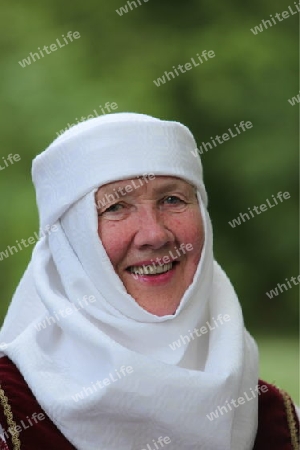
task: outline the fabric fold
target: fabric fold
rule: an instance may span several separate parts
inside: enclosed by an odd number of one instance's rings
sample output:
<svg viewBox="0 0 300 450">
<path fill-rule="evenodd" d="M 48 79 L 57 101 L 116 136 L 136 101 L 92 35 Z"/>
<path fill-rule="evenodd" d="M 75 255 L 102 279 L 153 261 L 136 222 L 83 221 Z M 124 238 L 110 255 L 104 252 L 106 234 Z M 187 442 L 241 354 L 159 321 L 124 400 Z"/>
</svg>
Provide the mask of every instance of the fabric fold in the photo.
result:
<svg viewBox="0 0 300 450">
<path fill-rule="evenodd" d="M 208 212 L 200 159 L 196 161 L 192 153 L 196 145 L 189 130 L 179 123 L 162 121 L 137 114 L 113 114 L 112 117 L 98 118 L 76 126 L 62 135 L 36 160 L 33 171 L 42 226 L 55 224 L 57 231 L 41 238 L 35 247 L 29 267 L 19 285 L 0 333 L 0 341 L 8 343 L 4 351 L 19 369 L 42 407 L 58 428 L 78 450 L 97 450 L 144 449 L 160 436 L 169 436 L 172 449 L 252 450 L 257 428 L 257 397 L 237 409 L 233 408 L 212 421 L 207 415 L 254 388 L 258 382 L 258 354 L 256 344 L 244 327 L 242 312 L 237 296 L 227 276 L 214 259 L 212 227 Z M 128 293 L 114 270 L 98 235 L 95 190 L 106 183 L 150 172 L 159 175 L 177 176 L 196 186 L 204 227 L 205 240 L 200 261 L 192 283 L 183 296 L 175 314 L 159 317 L 142 309 Z M 116 166 L 116 162 L 126 150 L 128 156 L 125 168 Z M 201 333 L 201 327 L 209 328 L 206 333 Z M 83 154 L 87 160 L 82 167 Z M 80 173 L 85 180 L 77 180 Z"/>
</svg>

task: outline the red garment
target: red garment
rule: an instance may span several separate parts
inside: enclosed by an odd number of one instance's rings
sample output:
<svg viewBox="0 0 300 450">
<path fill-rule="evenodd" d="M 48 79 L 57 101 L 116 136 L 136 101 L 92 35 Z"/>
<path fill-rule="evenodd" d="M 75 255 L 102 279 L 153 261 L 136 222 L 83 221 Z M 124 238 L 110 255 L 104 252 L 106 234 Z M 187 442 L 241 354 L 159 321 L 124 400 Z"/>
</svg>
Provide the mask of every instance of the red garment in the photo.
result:
<svg viewBox="0 0 300 450">
<path fill-rule="evenodd" d="M 4 357 L 0 359 L 0 381 L 1 387 L 8 398 L 8 402 L 11 407 L 15 423 L 23 428 L 19 436 L 21 443 L 20 450 L 76 450 L 74 446 L 70 444 L 44 412 L 36 400 L 24 379 L 16 367 L 8 357 Z M 8 444 L 9 450 L 14 450 L 12 443 L 11 434 L 8 430 L 9 426 L 2 406 L 0 409 L 0 423 L 4 431 L 6 431 L 5 438 Z M 32 418 L 33 413 L 40 414 L 44 414 L 45 420 L 38 420 L 35 414 L 37 424 Z M 28 417 L 34 425 L 30 427 Z"/>
<path fill-rule="evenodd" d="M 0 450 L 9 450 L 9 448 L 5 442 L 0 439 Z"/>
<path fill-rule="evenodd" d="M 45 413 L 37 402 L 22 376 L 16 367 L 8 357 L 2 357 L 0 361 L 0 375 L 1 385 L 12 411 L 14 422 L 23 428 L 19 435 L 21 443 L 20 450 L 76 450 L 74 446 L 65 438 Z M 286 396 L 276 387 L 259 380 L 260 386 L 264 385 L 268 386 L 268 391 L 259 395 L 258 430 L 253 450 L 298 450 L 299 440 L 299 425 L 294 406 L 287 395 Z M 4 431 L 9 450 L 14 450 L 11 437 L 11 433 L 7 431 L 9 426 L 3 410 L 3 394 L 0 404 L 0 423 Z M 37 421 L 37 414 L 43 414 L 45 418 Z M 294 444 L 293 446 L 291 434 L 294 434 Z M 35 412 L 36 424 L 32 418 Z M 290 433 L 294 425 L 294 432 Z M 7 450 L 4 445 L 3 450 Z"/>
<path fill-rule="evenodd" d="M 299 443 L 300 439 L 299 434 L 299 421 L 293 403 L 287 394 L 277 388 L 277 387 L 259 380 L 259 385 L 265 384 L 268 388 L 267 392 L 262 394 L 259 398 L 258 419 L 258 428 L 254 448 L 253 450 L 290 450 L 299 449 Z M 294 447 L 292 444 L 293 439 L 290 433 L 294 434 Z M 286 409 L 290 410 L 290 416 Z"/>
</svg>

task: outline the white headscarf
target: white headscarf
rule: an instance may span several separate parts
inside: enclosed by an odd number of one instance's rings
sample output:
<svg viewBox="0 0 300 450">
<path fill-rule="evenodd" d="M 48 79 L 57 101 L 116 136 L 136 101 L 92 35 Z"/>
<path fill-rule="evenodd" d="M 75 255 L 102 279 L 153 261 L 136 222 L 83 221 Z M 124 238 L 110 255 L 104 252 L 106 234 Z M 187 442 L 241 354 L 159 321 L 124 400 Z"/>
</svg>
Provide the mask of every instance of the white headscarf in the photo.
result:
<svg viewBox="0 0 300 450">
<path fill-rule="evenodd" d="M 189 130 L 180 123 L 164 121 L 140 114 L 120 113 L 92 119 L 73 127 L 53 142 L 33 163 L 33 175 L 42 230 L 55 225 L 57 231 L 45 234 L 36 245 L 29 265 L 17 289 L 0 333 L 0 342 L 8 343 L 5 352 L 18 367 L 39 403 L 58 428 L 78 450 L 137 450 L 163 448 L 156 443 L 159 437 L 169 437 L 167 448 L 178 450 L 249 450 L 253 448 L 257 427 L 257 397 L 238 407 L 231 407 L 211 421 L 209 414 L 258 385 L 258 358 L 256 344 L 245 329 L 240 305 L 231 283 L 213 258 L 211 222 L 206 209 L 207 199 L 202 177 L 201 161 L 192 154 L 197 146 Z M 175 314 L 159 317 L 143 310 L 128 293 L 114 269 L 98 236 L 94 192 L 104 184 L 149 173 L 179 177 L 196 186 L 205 229 L 205 243 L 194 280 L 185 293 Z M 228 314 L 231 320 L 216 327 L 217 317 Z M 192 331 L 203 326 L 210 329 L 198 337 Z M 174 342 L 181 339 L 183 344 L 174 349 Z"/>
</svg>

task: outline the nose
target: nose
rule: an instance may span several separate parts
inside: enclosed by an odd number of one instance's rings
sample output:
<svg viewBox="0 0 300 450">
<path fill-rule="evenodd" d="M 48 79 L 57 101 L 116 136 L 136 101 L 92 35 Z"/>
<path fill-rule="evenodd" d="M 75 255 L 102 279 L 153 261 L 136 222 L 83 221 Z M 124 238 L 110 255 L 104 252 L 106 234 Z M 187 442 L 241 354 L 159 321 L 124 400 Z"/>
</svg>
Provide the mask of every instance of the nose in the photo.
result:
<svg viewBox="0 0 300 450">
<path fill-rule="evenodd" d="M 175 237 L 172 231 L 168 229 L 163 212 L 159 211 L 155 206 L 147 205 L 140 209 L 138 213 L 137 227 L 137 231 L 135 235 L 134 242 L 137 247 L 148 247 L 154 249 L 158 249 L 175 241 Z"/>
</svg>

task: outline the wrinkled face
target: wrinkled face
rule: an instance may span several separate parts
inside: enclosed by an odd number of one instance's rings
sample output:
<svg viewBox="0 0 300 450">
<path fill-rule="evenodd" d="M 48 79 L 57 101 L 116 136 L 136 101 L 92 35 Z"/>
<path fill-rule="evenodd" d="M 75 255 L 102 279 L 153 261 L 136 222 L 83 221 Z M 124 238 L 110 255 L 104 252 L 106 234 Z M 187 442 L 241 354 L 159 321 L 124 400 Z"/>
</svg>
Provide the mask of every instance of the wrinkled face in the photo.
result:
<svg viewBox="0 0 300 450">
<path fill-rule="evenodd" d="M 180 178 L 168 176 L 146 176 L 110 183 L 100 187 L 96 194 L 96 201 L 98 212 L 98 234 L 115 270 L 128 292 L 142 308 L 155 315 L 160 316 L 174 314 L 185 291 L 192 282 L 200 258 L 204 240 L 204 232 L 200 210 L 196 196 L 195 188 Z"/>
</svg>

